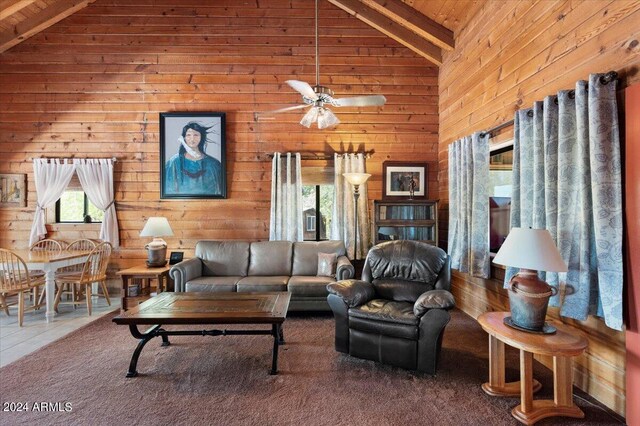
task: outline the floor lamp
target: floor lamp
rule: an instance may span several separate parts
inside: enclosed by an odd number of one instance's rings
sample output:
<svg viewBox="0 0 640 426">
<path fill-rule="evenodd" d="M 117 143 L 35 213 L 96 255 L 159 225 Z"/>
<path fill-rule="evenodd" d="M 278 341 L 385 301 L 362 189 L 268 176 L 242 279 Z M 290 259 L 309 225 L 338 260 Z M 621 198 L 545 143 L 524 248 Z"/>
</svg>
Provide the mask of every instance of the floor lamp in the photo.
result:
<svg viewBox="0 0 640 426">
<path fill-rule="evenodd" d="M 344 178 L 354 187 L 354 260 L 357 260 L 357 245 L 358 223 L 358 199 L 360 194 L 359 191 L 359 186 L 365 183 L 371 176 L 371 174 L 365 173 L 343 173 Z"/>
</svg>

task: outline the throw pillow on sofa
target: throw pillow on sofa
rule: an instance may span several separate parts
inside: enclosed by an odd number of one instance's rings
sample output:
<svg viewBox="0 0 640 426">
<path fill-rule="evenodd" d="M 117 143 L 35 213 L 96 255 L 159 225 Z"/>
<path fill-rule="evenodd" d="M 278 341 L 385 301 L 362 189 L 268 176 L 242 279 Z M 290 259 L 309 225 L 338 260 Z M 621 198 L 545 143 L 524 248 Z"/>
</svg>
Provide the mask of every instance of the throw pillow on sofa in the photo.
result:
<svg viewBox="0 0 640 426">
<path fill-rule="evenodd" d="M 337 254 L 333 253 L 318 253 L 318 265 L 317 276 L 322 276 L 335 277 L 336 272 L 337 260 Z"/>
</svg>

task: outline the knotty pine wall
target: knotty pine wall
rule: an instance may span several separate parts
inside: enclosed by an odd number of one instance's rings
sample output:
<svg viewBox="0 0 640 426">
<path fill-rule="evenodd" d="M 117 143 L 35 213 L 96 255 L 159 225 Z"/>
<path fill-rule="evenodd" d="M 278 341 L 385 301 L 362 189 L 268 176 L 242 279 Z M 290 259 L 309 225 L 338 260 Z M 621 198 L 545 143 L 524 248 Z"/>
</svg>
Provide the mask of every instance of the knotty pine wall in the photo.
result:
<svg viewBox="0 0 640 426">
<path fill-rule="evenodd" d="M 264 154 L 276 151 L 375 151 L 368 163 L 370 200 L 381 197 L 381 168 L 384 160 L 428 161 L 432 164 L 429 176 L 433 197 L 437 196 L 438 72 L 429 62 L 327 2 L 320 2 L 320 43 L 321 83 L 331 87 L 338 96 L 384 94 L 389 101 L 383 108 L 334 108 L 342 123 L 334 130 L 307 129 L 298 124 L 304 112 L 277 115 L 276 120 L 256 121 L 253 114 L 299 103 L 302 98 L 284 83 L 289 78 L 315 83 L 313 0 L 238 1 L 234 0 L 99 0 L 88 7 L 0 55 L 0 172 L 28 174 L 28 207 L 21 209 L 0 209 L 0 247 L 26 248 L 36 202 L 31 159 L 35 157 L 117 157 L 115 176 L 116 205 L 122 246 L 115 254 L 111 269 L 125 268 L 146 260 L 144 246 L 149 240 L 138 236 L 148 216 L 167 216 L 176 236 L 165 238 L 171 250 L 182 250 L 188 258 L 199 239 L 268 240 L 271 163 Z M 159 113 L 170 111 L 218 111 L 226 113 L 228 200 L 159 200 Z M 98 238 L 99 225 L 50 225 L 50 236 L 68 240 L 82 236 Z M 324 166 L 328 162 L 306 161 L 309 166 Z"/>
<path fill-rule="evenodd" d="M 440 107 L 439 178 L 441 217 L 446 222 L 448 201 L 447 150 L 449 144 L 458 138 L 512 119 L 516 110 L 530 107 L 532 103 L 560 90 L 574 88 L 576 80 L 587 79 L 590 73 L 614 70 L 621 74 L 621 87 L 640 81 L 640 2 L 623 0 L 609 1 L 488 1 L 475 16 L 470 17 L 456 37 L 456 50 L 445 55 L 439 78 Z M 585 322 L 559 318 L 556 309 L 551 309 L 550 316 L 588 334 L 589 344 L 586 355 L 578 357 L 575 369 L 575 384 L 624 416 L 625 398 L 625 356 L 624 335 L 606 327 L 603 321 L 591 317 Z M 454 273 L 453 290 L 459 307 L 474 317 L 488 310 L 508 310 L 508 299 L 500 281 L 476 279 L 465 274 Z M 441 224 L 441 243 L 446 237 L 446 223 Z M 540 359 L 550 366 L 550 359 Z"/>
</svg>

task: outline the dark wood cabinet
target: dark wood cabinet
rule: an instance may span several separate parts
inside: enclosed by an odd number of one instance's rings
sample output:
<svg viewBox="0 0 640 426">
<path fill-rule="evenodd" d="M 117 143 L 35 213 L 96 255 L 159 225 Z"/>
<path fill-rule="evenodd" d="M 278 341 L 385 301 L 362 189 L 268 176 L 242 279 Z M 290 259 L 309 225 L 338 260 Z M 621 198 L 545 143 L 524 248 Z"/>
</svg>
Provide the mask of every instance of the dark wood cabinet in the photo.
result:
<svg viewBox="0 0 640 426">
<path fill-rule="evenodd" d="M 437 201 L 386 201 L 374 200 L 374 238 L 375 244 L 386 241 L 400 239 L 413 240 L 426 242 L 433 245 L 437 245 L 438 239 L 438 215 Z"/>
</svg>

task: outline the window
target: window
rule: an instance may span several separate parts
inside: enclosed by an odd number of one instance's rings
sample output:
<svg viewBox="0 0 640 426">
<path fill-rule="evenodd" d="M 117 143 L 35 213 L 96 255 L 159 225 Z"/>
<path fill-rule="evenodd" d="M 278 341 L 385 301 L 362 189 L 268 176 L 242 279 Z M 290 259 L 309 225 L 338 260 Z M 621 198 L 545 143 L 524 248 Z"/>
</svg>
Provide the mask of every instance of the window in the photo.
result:
<svg viewBox="0 0 640 426">
<path fill-rule="evenodd" d="M 70 188 L 65 191 L 60 199 L 56 203 L 56 223 L 80 223 L 85 222 L 85 218 L 90 217 L 90 223 L 102 222 L 104 216 L 104 212 L 91 203 L 85 193 L 80 189 Z"/>
<path fill-rule="evenodd" d="M 304 240 L 319 241 L 328 239 L 331 225 L 333 202 L 333 185 L 322 184 L 324 185 L 303 185 L 303 211 L 305 223 Z"/>
<path fill-rule="evenodd" d="M 308 215 L 306 218 L 306 231 L 315 231 L 316 229 L 316 216 L 314 215 Z"/>
<path fill-rule="evenodd" d="M 510 212 L 512 188 L 513 148 L 512 141 L 493 148 L 490 155 L 489 186 L 490 198 L 489 202 L 490 206 L 490 252 L 497 253 L 509 232 L 510 226 Z"/>
</svg>

